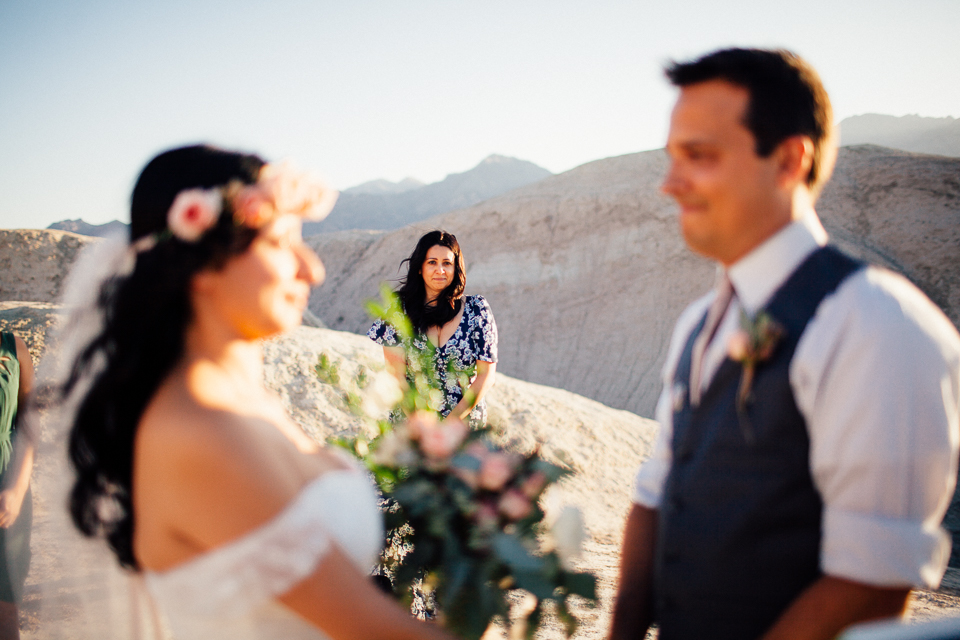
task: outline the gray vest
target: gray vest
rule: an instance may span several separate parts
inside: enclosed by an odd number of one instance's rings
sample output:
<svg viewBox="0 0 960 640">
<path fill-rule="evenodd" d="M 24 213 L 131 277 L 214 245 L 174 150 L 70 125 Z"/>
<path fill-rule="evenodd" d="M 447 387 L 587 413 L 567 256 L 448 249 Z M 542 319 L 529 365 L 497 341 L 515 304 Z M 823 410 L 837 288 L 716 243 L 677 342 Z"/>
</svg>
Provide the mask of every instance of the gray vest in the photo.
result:
<svg viewBox="0 0 960 640">
<path fill-rule="evenodd" d="M 761 636 L 804 588 L 818 578 L 822 503 L 809 471 L 809 441 L 805 421 L 797 408 L 789 382 L 789 366 L 799 339 L 821 301 L 862 264 L 827 246 L 812 253 L 775 293 L 765 310 L 786 329 L 771 357 L 757 366 L 745 419 L 739 418 L 735 402 L 743 366 L 729 359 L 724 360 L 697 407 L 690 407 L 689 392 L 673 416 L 672 462 L 659 512 L 659 527 L 655 563 L 655 604 L 661 640 L 747 640 Z M 675 380 L 687 385 L 693 341 L 705 322 L 690 335 L 677 367 Z"/>
</svg>

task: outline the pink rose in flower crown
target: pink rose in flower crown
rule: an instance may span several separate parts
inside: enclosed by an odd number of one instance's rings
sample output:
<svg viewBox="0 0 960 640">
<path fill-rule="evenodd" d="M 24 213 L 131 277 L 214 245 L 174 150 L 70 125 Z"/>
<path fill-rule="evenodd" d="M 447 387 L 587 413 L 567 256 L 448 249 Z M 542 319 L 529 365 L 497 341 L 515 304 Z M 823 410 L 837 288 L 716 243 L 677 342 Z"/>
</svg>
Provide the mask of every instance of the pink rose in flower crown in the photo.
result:
<svg viewBox="0 0 960 640">
<path fill-rule="evenodd" d="M 236 190 L 232 200 L 234 215 L 234 220 L 236 224 L 252 229 L 258 229 L 262 227 L 274 217 L 276 209 L 266 193 L 257 185 L 246 185 Z"/>
<path fill-rule="evenodd" d="M 500 499 L 498 506 L 500 511 L 504 516 L 513 521 L 517 521 L 527 517 L 531 513 L 533 508 L 530 500 L 519 491 L 515 489 L 508 489 Z"/>
<path fill-rule="evenodd" d="M 186 242 L 194 242 L 216 223 L 222 209 L 222 196 L 219 190 L 215 189 L 206 190 L 197 188 L 181 191 L 175 198 L 168 213 L 167 226 L 175 237 Z"/>
<path fill-rule="evenodd" d="M 482 458 L 478 482 L 480 487 L 492 491 L 500 491 L 514 475 L 516 470 L 515 466 L 511 457 L 503 453 L 494 453 L 490 452 Z"/>
</svg>

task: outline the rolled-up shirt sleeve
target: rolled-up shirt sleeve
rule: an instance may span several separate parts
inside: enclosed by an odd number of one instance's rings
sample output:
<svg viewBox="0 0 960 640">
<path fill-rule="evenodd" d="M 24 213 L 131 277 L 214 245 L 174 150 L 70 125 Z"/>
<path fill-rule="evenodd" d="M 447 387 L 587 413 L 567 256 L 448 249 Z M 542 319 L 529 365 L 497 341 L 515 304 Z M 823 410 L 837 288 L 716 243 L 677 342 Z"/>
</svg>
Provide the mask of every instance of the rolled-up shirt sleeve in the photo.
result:
<svg viewBox="0 0 960 640">
<path fill-rule="evenodd" d="M 833 295 L 824 300 L 801 339 L 791 365 L 790 377 L 797 403 L 807 422 L 811 443 L 810 470 L 824 503 L 820 567 L 825 574 L 878 586 L 938 586 L 949 558 L 951 540 L 940 524 L 952 496 L 956 477 L 960 422 L 960 338 L 950 321 L 904 278 L 883 270 L 870 268 L 850 277 Z"/>
<path fill-rule="evenodd" d="M 671 449 L 672 429 L 671 402 L 669 396 L 669 387 L 665 387 L 659 398 L 655 414 L 660 426 L 654 446 L 650 456 L 639 469 L 635 477 L 632 495 L 632 502 L 653 509 L 658 509 L 660 505 L 665 481 L 670 468 L 672 457 Z"/>
</svg>

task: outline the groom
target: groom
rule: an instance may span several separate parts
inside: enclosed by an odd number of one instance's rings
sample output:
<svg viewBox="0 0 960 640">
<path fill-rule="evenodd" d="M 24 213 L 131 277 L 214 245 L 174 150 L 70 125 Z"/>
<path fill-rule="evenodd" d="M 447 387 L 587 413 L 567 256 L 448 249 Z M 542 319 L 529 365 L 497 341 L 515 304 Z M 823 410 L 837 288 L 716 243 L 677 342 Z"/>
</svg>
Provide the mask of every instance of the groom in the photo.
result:
<svg viewBox="0 0 960 640">
<path fill-rule="evenodd" d="M 656 412 L 662 428 L 654 453 L 639 472 L 625 534 L 611 640 L 640 639 L 653 621 L 659 624 L 661 639 L 832 638 L 850 623 L 901 614 L 912 586 L 936 587 L 949 557 L 949 538 L 939 525 L 954 489 L 960 408 L 960 337 L 945 316 L 916 288 L 892 272 L 866 266 L 829 247 L 813 206 L 832 169 L 836 154 L 830 101 L 814 69 L 790 52 L 730 49 L 667 68 L 666 75 L 681 90 L 672 114 L 667 146 L 671 164 L 661 189 L 677 201 L 681 230 L 690 249 L 718 263 L 717 289 L 690 306 L 678 319 L 664 370 L 664 387 Z M 740 323 L 755 334 L 752 344 Z"/>
</svg>

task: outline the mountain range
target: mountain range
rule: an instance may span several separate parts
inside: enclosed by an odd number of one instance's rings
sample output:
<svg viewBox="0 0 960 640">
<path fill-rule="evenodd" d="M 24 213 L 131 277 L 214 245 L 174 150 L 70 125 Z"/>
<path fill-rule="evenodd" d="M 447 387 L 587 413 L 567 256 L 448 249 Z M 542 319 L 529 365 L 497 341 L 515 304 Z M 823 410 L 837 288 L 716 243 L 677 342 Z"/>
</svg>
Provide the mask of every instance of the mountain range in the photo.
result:
<svg viewBox="0 0 960 640">
<path fill-rule="evenodd" d="M 79 218 L 75 220 L 67 220 L 56 222 L 47 227 L 48 229 L 66 231 L 82 235 L 94 237 L 108 237 L 127 232 L 128 225 L 117 220 L 114 220 L 107 223 L 97 225 L 88 223 Z"/>
<path fill-rule="evenodd" d="M 922 117 L 913 114 L 901 117 L 876 114 L 866 114 L 847 118 L 840 122 L 841 146 L 872 144 L 919 153 L 935 154 L 960 158 L 960 119 L 949 117 L 942 118 Z"/>
<path fill-rule="evenodd" d="M 334 208 L 324 221 L 304 223 L 304 236 L 335 231 L 358 229 L 386 230 L 399 228 L 435 215 L 466 207 L 552 175 L 549 171 L 531 162 L 494 154 L 489 156 L 474 168 L 461 173 L 450 174 L 441 181 L 429 185 L 409 177 L 396 183 L 383 179 L 369 181 L 342 191 Z M 106 237 L 126 230 L 129 226 L 116 220 L 97 226 L 78 219 L 55 222 L 47 229 L 68 231 L 94 237 Z"/>
<path fill-rule="evenodd" d="M 366 183 L 342 192 L 333 210 L 324 221 L 304 224 L 304 236 L 353 229 L 391 230 L 440 214 L 473 205 L 516 188 L 536 182 L 553 174 L 531 162 L 492 154 L 472 169 L 461 173 L 451 174 L 440 182 L 419 186 L 409 178 L 397 184 L 381 180 Z"/>
</svg>

